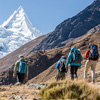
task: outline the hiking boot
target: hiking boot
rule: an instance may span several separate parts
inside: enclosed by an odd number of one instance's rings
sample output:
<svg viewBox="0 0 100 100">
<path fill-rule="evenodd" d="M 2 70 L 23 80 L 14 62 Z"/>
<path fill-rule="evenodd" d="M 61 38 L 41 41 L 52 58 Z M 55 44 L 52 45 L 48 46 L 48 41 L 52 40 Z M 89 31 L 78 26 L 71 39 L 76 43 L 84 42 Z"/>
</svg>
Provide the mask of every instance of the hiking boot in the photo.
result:
<svg viewBox="0 0 100 100">
<path fill-rule="evenodd" d="M 22 83 L 19 82 L 15 83 L 15 86 L 22 85 L 20 84 Z"/>
</svg>

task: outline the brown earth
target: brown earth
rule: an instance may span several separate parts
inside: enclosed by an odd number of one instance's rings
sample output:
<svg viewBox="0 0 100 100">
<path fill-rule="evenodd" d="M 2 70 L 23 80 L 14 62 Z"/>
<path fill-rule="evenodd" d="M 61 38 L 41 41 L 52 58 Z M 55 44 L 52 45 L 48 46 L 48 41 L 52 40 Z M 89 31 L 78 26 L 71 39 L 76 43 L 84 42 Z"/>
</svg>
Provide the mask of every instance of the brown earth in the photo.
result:
<svg viewBox="0 0 100 100">
<path fill-rule="evenodd" d="M 0 100 L 34 100 L 34 98 L 40 98 L 38 94 L 39 90 L 37 90 L 33 88 L 31 88 L 25 85 L 16 86 L 12 85 L 14 86 L 9 86 L 11 85 L 8 86 L 2 85 L 4 86 L 0 86 Z M 18 99 L 21 97 L 23 99 Z"/>
<path fill-rule="evenodd" d="M 68 54 L 70 50 L 71 46 L 75 46 L 79 48 L 81 50 L 83 58 L 84 58 L 85 51 L 88 49 L 88 45 L 90 42 L 98 45 L 99 48 L 98 48 L 100 51 L 100 45 L 99 47 L 100 41 L 100 33 L 89 33 L 85 35 L 76 39 L 72 42 L 63 47 L 57 48 L 55 49 L 45 50 L 34 52 L 33 52 L 29 55 L 26 57 L 29 62 L 30 62 L 29 65 L 29 82 L 33 82 L 37 83 L 46 81 L 51 78 L 53 77 L 54 78 L 56 74 L 57 69 L 56 71 L 55 66 L 55 65 L 58 60 L 59 60 L 62 55 L 65 55 L 67 59 Z M 1 84 L 8 84 L 15 83 L 16 81 L 16 80 L 12 78 L 13 70 L 13 68 L 8 69 L 7 71 L 0 73 L 0 78 Z M 83 78 L 83 73 L 85 61 L 85 58 L 82 63 L 82 67 L 79 72 L 79 78 Z M 66 75 L 69 76 L 69 74 Z"/>
<path fill-rule="evenodd" d="M 84 73 L 85 58 L 84 56 L 86 51 L 88 48 L 88 44 L 91 43 L 97 44 L 98 46 L 99 52 L 100 50 L 100 45 L 99 47 L 100 43 L 100 33 L 96 33 L 92 34 L 93 33 L 89 33 L 85 35 L 79 38 L 78 38 L 71 43 L 70 43 L 67 45 L 63 47 L 56 49 L 47 50 L 45 53 L 47 52 L 47 56 L 48 54 L 51 55 L 55 55 L 55 52 L 59 51 L 60 53 L 61 51 L 61 55 L 65 55 L 67 57 L 68 54 L 71 46 L 75 46 L 79 48 L 81 50 L 82 54 L 84 60 L 82 62 L 82 66 L 80 70 L 78 72 L 79 79 L 83 79 Z M 57 68 L 56 70 L 55 66 L 57 62 L 56 62 L 46 70 L 41 73 L 32 79 L 28 81 L 30 82 L 27 83 L 33 82 L 34 84 L 34 82 L 37 83 L 48 81 L 54 79 L 56 75 L 57 71 Z M 97 63 L 96 72 L 98 74 L 99 74 L 100 66 L 99 68 L 100 62 L 100 58 Z M 67 74 L 67 78 L 71 77 L 70 76 L 69 71 Z M 100 76 L 98 76 L 96 80 L 98 81 L 100 80 Z M 91 75 L 90 70 L 88 74 L 89 76 Z"/>
<path fill-rule="evenodd" d="M 11 85 L 13 86 L 7 85 L 6 86 L 4 85 L 0 86 L 0 91 L 1 89 L 0 95 L 0 99 L 9 100 L 10 97 L 13 96 L 15 97 L 16 95 L 23 96 L 23 98 L 26 100 L 31 100 L 35 97 L 39 97 L 36 95 L 32 95 L 34 91 L 38 93 L 39 91 L 35 89 L 29 88 L 27 85 L 30 83 L 42 83 L 40 82 L 46 83 L 50 83 L 50 82 L 55 80 L 56 72 L 57 74 L 57 68 L 56 70 L 55 66 L 57 62 L 63 54 L 64 55 L 67 57 L 70 50 L 71 46 L 75 46 L 79 48 L 81 50 L 83 58 L 82 65 L 81 69 L 78 70 L 78 73 L 79 79 L 83 79 L 84 71 L 85 58 L 84 57 L 85 52 L 88 48 L 87 47 L 90 42 L 98 45 L 99 52 L 100 50 L 100 45 L 99 47 L 100 41 L 100 32 L 97 33 L 89 33 L 83 36 L 78 38 L 72 42 L 63 47 L 49 50 L 40 51 L 31 53 L 31 54 L 27 56 L 27 60 L 28 58 L 30 62 L 29 65 L 29 75 L 30 79 L 27 83 L 26 85 L 18 86 Z M 96 82 L 99 88 L 100 88 L 100 58 L 97 63 L 96 70 Z M 2 76 L 5 76 L 8 72 L 8 76 L 10 76 L 10 78 L 12 78 L 11 76 L 12 68 L 7 71 L 9 72 L 5 71 Z M 66 75 L 66 79 L 68 80 L 70 79 L 70 75 L 68 70 L 68 73 Z M 89 69 L 88 76 L 89 81 L 91 75 L 90 70 Z M 32 78 L 36 73 L 37 73 L 36 77 Z M 4 81 L 7 82 L 6 77 Z M 10 80 L 8 77 L 8 82 Z M 10 91 L 12 92 L 7 92 Z M 24 98 L 29 98 L 27 99 Z"/>
</svg>

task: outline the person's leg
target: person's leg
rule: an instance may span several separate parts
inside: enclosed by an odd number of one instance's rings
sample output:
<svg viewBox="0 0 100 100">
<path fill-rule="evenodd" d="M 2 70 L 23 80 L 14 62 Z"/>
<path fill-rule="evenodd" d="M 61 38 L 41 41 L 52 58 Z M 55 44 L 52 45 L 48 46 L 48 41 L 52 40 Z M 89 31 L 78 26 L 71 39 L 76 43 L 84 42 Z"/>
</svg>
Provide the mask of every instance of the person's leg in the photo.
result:
<svg viewBox="0 0 100 100">
<path fill-rule="evenodd" d="M 84 79 L 87 79 L 87 74 L 88 70 L 91 65 L 90 66 L 90 61 L 88 59 L 85 64 L 84 73 Z"/>
<path fill-rule="evenodd" d="M 25 74 L 21 73 L 20 74 L 20 81 L 23 85 L 24 82 Z"/>
<path fill-rule="evenodd" d="M 70 68 L 71 80 L 74 80 L 74 66 L 70 66 Z"/>
<path fill-rule="evenodd" d="M 92 78 L 92 82 L 95 83 L 95 71 L 96 65 L 96 61 L 93 61 L 92 65 L 91 66 L 91 70 Z"/>
<path fill-rule="evenodd" d="M 60 76 L 61 80 L 64 80 L 65 78 L 65 73 L 63 73 L 59 74 L 62 76 Z"/>
<path fill-rule="evenodd" d="M 74 66 L 74 71 L 75 79 L 78 79 L 77 72 L 79 66 Z"/>
<path fill-rule="evenodd" d="M 20 73 L 17 73 L 17 82 L 20 82 L 21 81 L 21 77 Z"/>
<path fill-rule="evenodd" d="M 57 71 L 56 80 L 56 81 L 60 80 L 60 75 L 59 71 Z"/>
</svg>

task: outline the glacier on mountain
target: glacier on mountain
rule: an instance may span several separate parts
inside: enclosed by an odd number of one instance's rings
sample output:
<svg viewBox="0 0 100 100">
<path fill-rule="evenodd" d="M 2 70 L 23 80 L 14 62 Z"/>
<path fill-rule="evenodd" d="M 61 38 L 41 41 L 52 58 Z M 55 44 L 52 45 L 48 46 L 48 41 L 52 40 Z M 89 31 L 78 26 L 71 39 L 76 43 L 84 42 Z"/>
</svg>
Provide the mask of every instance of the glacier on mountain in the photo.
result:
<svg viewBox="0 0 100 100">
<path fill-rule="evenodd" d="M 8 54 L 17 49 L 26 43 L 42 35 L 42 34 L 37 28 L 33 27 L 27 16 L 24 11 L 22 7 L 19 7 L 18 10 L 17 10 L 9 17 L 7 21 L 6 21 L 1 25 L 0 26 L 0 58 L 1 58 Z"/>
</svg>

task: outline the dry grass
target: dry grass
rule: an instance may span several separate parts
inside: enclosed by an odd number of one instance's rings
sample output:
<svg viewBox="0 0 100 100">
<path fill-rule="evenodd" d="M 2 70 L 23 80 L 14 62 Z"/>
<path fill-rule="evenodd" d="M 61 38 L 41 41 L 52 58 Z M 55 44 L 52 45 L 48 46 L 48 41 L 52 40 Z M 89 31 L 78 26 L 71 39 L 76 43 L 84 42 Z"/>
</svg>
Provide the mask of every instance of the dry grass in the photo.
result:
<svg viewBox="0 0 100 100">
<path fill-rule="evenodd" d="M 73 100 L 71 99 L 78 100 L 100 100 L 100 96 L 98 92 L 97 93 L 97 89 L 94 84 L 94 87 L 92 84 L 92 86 L 86 82 L 84 81 L 73 81 L 69 80 L 71 81 L 60 81 L 51 83 L 48 87 L 45 88 L 40 91 L 40 94 L 43 98 L 43 100 L 64 100 L 69 99 Z"/>
</svg>

